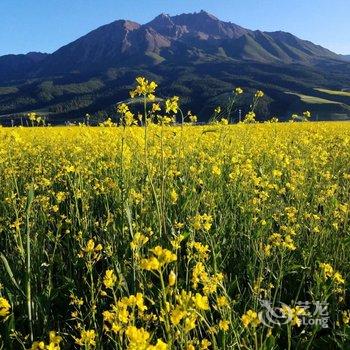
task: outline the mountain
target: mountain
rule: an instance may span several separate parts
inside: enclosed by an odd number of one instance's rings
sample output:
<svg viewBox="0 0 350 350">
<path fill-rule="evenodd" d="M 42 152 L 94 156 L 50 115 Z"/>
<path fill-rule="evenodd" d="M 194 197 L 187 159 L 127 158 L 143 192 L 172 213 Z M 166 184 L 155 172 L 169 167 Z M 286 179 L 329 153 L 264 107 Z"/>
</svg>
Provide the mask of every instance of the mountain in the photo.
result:
<svg viewBox="0 0 350 350">
<path fill-rule="evenodd" d="M 176 94 L 183 96 L 184 107 L 190 108 L 205 120 L 214 106 L 225 101 L 234 86 L 241 86 L 253 94 L 253 89 L 264 89 L 268 95 L 260 111 L 261 118 L 274 114 L 286 116 L 291 112 L 297 112 L 305 108 L 313 110 L 322 118 L 346 118 L 350 116 L 349 97 L 342 91 L 348 91 L 350 84 L 350 58 L 336 54 L 325 48 L 282 31 L 273 32 L 253 31 L 229 22 L 222 21 L 205 11 L 197 13 L 176 15 L 161 14 L 148 23 L 142 25 L 128 20 L 119 20 L 103 26 L 50 54 L 32 53 L 25 55 L 9 55 L 0 57 L 0 115 L 18 114 L 33 110 L 49 115 L 52 122 L 60 122 L 90 113 L 101 117 L 114 112 L 115 103 L 128 97 L 127 92 L 136 76 L 144 75 L 159 82 L 161 87 L 159 94 L 164 97 Z M 242 101 L 243 111 L 248 107 L 250 101 Z"/>
<path fill-rule="evenodd" d="M 130 48 L 129 36 L 136 30 L 140 28 L 139 24 L 129 21 L 120 20 L 101 27 L 95 30 L 75 41 L 61 48 L 48 57 L 39 67 L 37 74 L 42 75 L 47 75 L 59 73 L 68 73 L 77 70 L 81 71 L 95 69 L 100 69 L 104 67 L 112 66 L 115 62 L 119 62 L 124 52 L 127 52 Z"/>
<path fill-rule="evenodd" d="M 338 55 L 313 43 L 299 39 L 291 34 L 283 32 L 271 32 L 251 31 L 231 23 L 221 21 L 214 16 L 204 11 L 198 13 L 173 16 L 162 14 L 147 24 L 142 25 L 129 21 L 119 20 L 99 28 L 70 44 L 61 48 L 48 57 L 36 73 L 40 75 L 63 74 L 74 71 L 85 72 L 99 71 L 112 66 L 119 66 L 143 64 L 155 64 L 165 61 L 177 63 L 181 60 L 200 60 L 219 55 L 234 59 L 248 59 L 260 62 L 283 62 L 287 63 L 298 62 L 306 63 L 319 58 L 338 59 Z"/>
<path fill-rule="evenodd" d="M 5 81 L 18 78 L 20 79 L 26 75 L 31 69 L 39 63 L 43 61 L 48 55 L 48 54 L 37 52 L 31 52 L 27 54 L 11 55 L 0 56 L 0 81 Z"/>
</svg>

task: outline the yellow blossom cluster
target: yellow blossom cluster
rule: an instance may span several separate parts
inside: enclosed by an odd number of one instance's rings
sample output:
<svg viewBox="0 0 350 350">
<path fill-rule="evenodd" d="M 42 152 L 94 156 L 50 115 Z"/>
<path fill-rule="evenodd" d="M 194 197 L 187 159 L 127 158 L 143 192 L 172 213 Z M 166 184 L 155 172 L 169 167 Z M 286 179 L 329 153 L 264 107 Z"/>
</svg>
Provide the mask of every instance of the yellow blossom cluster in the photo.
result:
<svg viewBox="0 0 350 350">
<path fill-rule="evenodd" d="M 334 283 L 334 284 L 339 285 L 345 284 L 345 280 L 341 274 L 337 271 L 328 263 L 320 263 L 320 268 L 322 272 L 324 278 L 326 279 L 330 278 Z"/>
<path fill-rule="evenodd" d="M 141 268 L 145 269 L 146 270 L 159 270 L 166 265 L 173 262 L 177 260 L 177 256 L 169 250 L 165 249 L 160 246 L 156 246 L 156 247 L 150 250 L 153 254 L 153 255 L 148 258 L 142 260 L 140 264 Z"/>
<path fill-rule="evenodd" d="M 130 92 L 130 96 L 133 98 L 139 96 L 145 96 L 150 101 L 154 101 L 155 97 L 154 93 L 158 85 L 153 81 L 149 82 L 146 78 L 142 77 L 137 77 L 136 80 L 137 84 L 138 84 L 136 88 Z"/>
<path fill-rule="evenodd" d="M 0 297 L 0 317 L 4 318 L 5 317 L 9 315 L 10 313 L 11 306 L 8 300 L 2 297 Z"/>
<path fill-rule="evenodd" d="M 49 343 L 47 344 L 46 345 L 44 341 L 37 341 L 33 342 L 32 347 L 29 349 L 32 350 L 60 350 L 60 344 L 62 340 L 62 337 L 57 335 L 55 331 L 51 331 L 49 334 Z"/>
</svg>

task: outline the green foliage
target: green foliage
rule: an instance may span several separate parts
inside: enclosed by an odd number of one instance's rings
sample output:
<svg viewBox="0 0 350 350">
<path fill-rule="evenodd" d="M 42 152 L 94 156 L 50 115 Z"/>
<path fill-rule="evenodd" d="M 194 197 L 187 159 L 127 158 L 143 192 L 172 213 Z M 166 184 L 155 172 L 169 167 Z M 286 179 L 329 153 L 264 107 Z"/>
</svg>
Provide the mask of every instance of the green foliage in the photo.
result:
<svg viewBox="0 0 350 350">
<path fill-rule="evenodd" d="M 50 117 L 52 123 L 61 123 L 65 120 L 82 118 L 87 114 L 96 115 L 98 111 L 102 111 L 115 114 L 115 103 L 128 99 L 128 92 L 135 75 L 144 75 L 151 79 L 162 83 L 159 97 L 164 98 L 177 94 L 184 97 L 183 106 L 193 111 L 201 121 L 206 121 L 211 112 L 232 90 L 236 86 L 240 86 L 247 90 L 261 89 L 266 92 L 267 97 L 264 109 L 257 111 L 257 118 L 261 120 L 277 115 L 282 119 L 288 119 L 293 112 L 300 112 L 306 109 L 322 114 L 324 119 L 331 118 L 333 114 L 341 114 L 346 117 L 350 116 L 350 112 L 346 106 L 350 102 L 346 93 L 330 95 L 328 90 L 315 90 L 315 85 L 330 86 L 338 86 L 339 90 L 350 85 L 350 80 L 345 73 L 340 79 L 338 74 L 329 72 L 327 68 L 320 67 L 317 71 L 306 66 L 239 62 L 225 62 L 215 61 L 209 63 L 205 62 L 189 63 L 184 66 L 173 65 L 167 62 L 153 67 L 134 69 L 124 67 L 109 69 L 106 74 L 95 78 L 79 74 L 64 78 L 53 78 L 49 80 L 34 80 L 14 86 L 7 87 L 3 94 L 0 93 L 0 115 L 23 113 L 33 110 L 48 110 L 52 113 Z M 244 111 L 249 110 L 249 99 L 242 99 L 240 108 Z M 285 93 L 287 91 L 297 95 L 308 96 L 312 99 L 302 101 L 295 95 Z M 327 103 L 317 104 L 313 102 L 324 100 L 332 101 L 332 107 Z"/>
</svg>

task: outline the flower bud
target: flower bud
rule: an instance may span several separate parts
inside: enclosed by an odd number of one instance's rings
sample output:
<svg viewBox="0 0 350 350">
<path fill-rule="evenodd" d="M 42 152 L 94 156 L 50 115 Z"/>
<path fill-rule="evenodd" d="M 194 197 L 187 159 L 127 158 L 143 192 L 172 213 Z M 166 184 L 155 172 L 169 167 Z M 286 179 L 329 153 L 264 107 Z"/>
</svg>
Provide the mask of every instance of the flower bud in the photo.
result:
<svg viewBox="0 0 350 350">
<path fill-rule="evenodd" d="M 176 276 L 174 272 L 175 271 L 171 271 L 168 278 L 168 282 L 170 287 L 174 286 L 176 281 Z"/>
</svg>

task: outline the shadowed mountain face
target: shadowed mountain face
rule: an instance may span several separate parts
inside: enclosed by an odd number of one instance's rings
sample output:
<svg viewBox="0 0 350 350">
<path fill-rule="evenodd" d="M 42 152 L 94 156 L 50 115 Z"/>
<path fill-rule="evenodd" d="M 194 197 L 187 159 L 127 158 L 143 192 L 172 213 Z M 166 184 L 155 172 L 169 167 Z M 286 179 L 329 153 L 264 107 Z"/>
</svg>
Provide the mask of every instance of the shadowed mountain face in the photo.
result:
<svg viewBox="0 0 350 350">
<path fill-rule="evenodd" d="M 285 32 L 266 32 L 249 30 L 232 23 L 223 21 L 204 11 L 198 13 L 173 16 L 162 14 L 144 26 L 128 20 L 118 20 L 95 30 L 51 54 L 31 53 L 24 55 L 9 55 L 0 57 L 0 115 L 37 109 L 64 118 L 88 112 L 109 111 L 113 103 L 126 96 L 125 91 L 136 75 L 142 74 L 161 81 L 164 96 L 176 93 L 184 95 L 186 106 L 206 114 L 209 106 L 231 91 L 233 86 L 240 85 L 249 88 L 271 89 L 268 110 L 265 114 L 277 112 L 285 114 L 293 106 L 300 108 L 304 104 L 300 95 L 321 94 L 316 88 L 320 86 L 337 90 L 348 89 L 350 85 L 348 56 L 340 56 L 324 48 Z M 346 109 L 347 101 L 341 100 L 331 104 L 340 114 Z M 286 96 L 285 91 L 297 93 Z M 206 106 L 199 110 L 198 104 Z"/>
<path fill-rule="evenodd" d="M 0 57 L 0 82 L 16 78 L 21 79 L 48 56 L 48 54 L 39 53 L 35 52 L 32 52 L 25 55 L 22 54 L 18 55 L 6 55 Z"/>
</svg>

